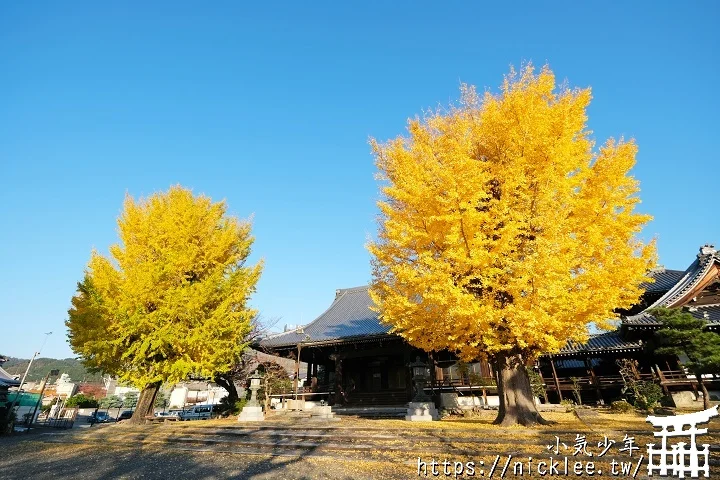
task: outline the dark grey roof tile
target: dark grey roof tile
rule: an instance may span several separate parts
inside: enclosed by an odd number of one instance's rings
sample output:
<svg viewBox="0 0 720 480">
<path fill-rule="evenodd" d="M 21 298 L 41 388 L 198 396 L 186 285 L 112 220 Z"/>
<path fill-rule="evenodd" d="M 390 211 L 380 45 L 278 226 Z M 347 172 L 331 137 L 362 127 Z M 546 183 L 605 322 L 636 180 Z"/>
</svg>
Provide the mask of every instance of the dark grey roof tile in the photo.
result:
<svg viewBox="0 0 720 480">
<path fill-rule="evenodd" d="M 296 345 L 300 342 L 307 344 L 338 341 L 387 334 L 391 327 L 379 323 L 378 314 L 370 309 L 373 303 L 369 295 L 367 286 L 337 290 L 336 298 L 328 309 L 315 320 L 303 327 L 271 336 L 260 341 L 260 346 L 264 348 L 273 348 Z"/>
<path fill-rule="evenodd" d="M 662 268 L 664 269 L 656 269 L 648 275 L 656 281 L 641 284 L 641 288 L 651 293 L 666 292 L 669 290 L 682 278 L 684 271 L 678 270 L 669 270 Z"/>
<path fill-rule="evenodd" d="M 613 350 L 620 351 L 641 349 L 643 345 L 641 341 L 633 341 L 625 340 L 619 331 L 615 331 L 607 332 L 590 336 L 587 342 L 583 344 L 570 341 L 559 351 L 557 355 L 579 354 L 596 352 Z"/>
</svg>

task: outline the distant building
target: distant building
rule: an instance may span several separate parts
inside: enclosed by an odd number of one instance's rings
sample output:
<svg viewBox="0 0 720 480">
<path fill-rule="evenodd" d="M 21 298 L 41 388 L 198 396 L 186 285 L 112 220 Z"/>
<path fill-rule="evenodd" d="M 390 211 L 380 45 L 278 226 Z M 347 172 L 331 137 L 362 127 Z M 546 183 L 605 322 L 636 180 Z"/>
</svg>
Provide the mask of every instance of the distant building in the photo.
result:
<svg viewBox="0 0 720 480">
<path fill-rule="evenodd" d="M 62 398 L 67 398 L 72 397 L 76 393 L 77 389 L 77 384 L 73 383 L 69 375 L 64 372 L 58 379 L 55 383 L 55 387 L 56 395 Z"/>
</svg>

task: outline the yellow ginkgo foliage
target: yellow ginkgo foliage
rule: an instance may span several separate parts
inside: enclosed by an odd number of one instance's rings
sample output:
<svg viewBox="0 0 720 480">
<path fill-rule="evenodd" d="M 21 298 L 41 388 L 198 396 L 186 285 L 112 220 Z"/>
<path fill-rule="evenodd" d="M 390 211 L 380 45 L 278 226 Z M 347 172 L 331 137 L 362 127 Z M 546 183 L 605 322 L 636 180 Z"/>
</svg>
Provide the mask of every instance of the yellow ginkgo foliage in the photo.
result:
<svg viewBox="0 0 720 480">
<path fill-rule="evenodd" d="M 258 312 L 247 305 L 261 273 L 262 265 L 245 266 L 253 242 L 250 223 L 227 215 L 225 202 L 214 203 L 207 196 L 194 196 L 190 190 L 177 186 L 139 201 L 127 196 L 118 222 L 120 243 L 110 248 L 111 258 L 93 252 L 84 277 L 72 302 L 67 323 L 71 347 L 90 368 L 114 375 L 150 392 L 141 396 L 138 411 L 150 410 L 158 383 L 184 381 L 190 375 L 208 377 L 229 370 L 247 345 L 247 337 Z"/>
<path fill-rule="evenodd" d="M 497 367 L 501 405 L 498 424 L 543 422 L 535 407 L 525 366 L 542 354 L 556 351 L 569 340 L 586 340 L 589 324 L 607 327 L 616 309 L 630 307 L 642 293 L 640 286 L 655 260 L 655 243 L 644 244 L 636 237 L 651 217 L 636 213 L 638 183 L 629 173 L 635 162 L 637 147 L 633 141 L 608 141 L 596 151 L 586 124 L 591 90 L 559 88 L 548 66 L 536 73 L 530 64 L 518 72 L 513 71 L 505 78 L 500 94 L 477 94 L 474 88 L 463 85 L 461 105 L 409 121 L 409 135 L 385 143 L 371 142 L 383 184 L 378 239 L 368 246 L 373 258 L 372 296 L 383 319 L 411 344 L 428 351 L 448 349 L 464 359 L 487 358 Z"/>
</svg>

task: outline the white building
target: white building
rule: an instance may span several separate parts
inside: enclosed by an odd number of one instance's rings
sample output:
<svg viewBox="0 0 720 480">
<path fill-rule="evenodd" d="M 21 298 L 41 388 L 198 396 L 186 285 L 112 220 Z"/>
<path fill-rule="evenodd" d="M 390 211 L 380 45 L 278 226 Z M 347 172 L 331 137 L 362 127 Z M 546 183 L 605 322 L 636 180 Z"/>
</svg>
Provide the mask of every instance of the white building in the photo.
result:
<svg viewBox="0 0 720 480">
<path fill-rule="evenodd" d="M 227 396 L 228 392 L 224 388 L 220 387 L 213 383 L 203 382 L 184 382 L 176 385 L 171 392 L 169 402 L 169 408 L 182 408 L 188 405 L 203 404 L 216 404 L 220 403 L 221 399 Z"/>
<path fill-rule="evenodd" d="M 56 395 L 62 398 L 66 399 L 73 396 L 77 390 L 77 384 L 73 383 L 70 378 L 68 374 L 64 373 L 55 381 L 56 391 Z"/>
</svg>

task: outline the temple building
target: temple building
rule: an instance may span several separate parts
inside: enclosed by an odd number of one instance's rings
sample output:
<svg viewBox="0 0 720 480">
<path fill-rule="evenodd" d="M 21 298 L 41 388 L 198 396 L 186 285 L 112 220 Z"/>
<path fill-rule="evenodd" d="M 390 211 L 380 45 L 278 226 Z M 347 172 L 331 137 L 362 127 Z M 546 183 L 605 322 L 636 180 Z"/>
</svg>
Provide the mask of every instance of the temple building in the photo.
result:
<svg viewBox="0 0 720 480">
<path fill-rule="evenodd" d="M 472 397 L 474 403 L 490 405 L 497 402 L 496 381 L 492 366 L 485 361 L 463 364 L 450 352 L 424 352 L 409 345 L 399 336 L 389 333 L 390 327 L 381 323 L 373 310 L 367 286 L 337 290 L 333 302 L 325 312 L 305 326 L 267 337 L 260 341 L 259 347 L 267 352 L 307 364 L 307 381 L 303 391 L 294 393 L 316 400 L 324 399 L 335 405 L 399 405 L 408 402 L 413 394 L 409 365 L 417 356 L 428 362 L 430 381 L 426 391 L 443 404 L 446 396 Z M 622 313 L 616 330 L 592 335 L 585 344 L 570 342 L 557 353 L 542 356 L 534 367 L 545 389 L 544 401 L 556 403 L 564 399 L 578 399 L 586 403 L 606 403 L 620 397 L 624 383 L 618 361 L 636 360 L 628 363 L 636 379 L 652 380 L 660 384 L 668 396 L 680 391 L 697 391 L 697 381 L 682 368 L 681 359 L 648 354 L 645 344 L 660 324 L 649 312 L 655 307 L 685 308 L 698 318 L 706 321 L 709 330 L 720 331 L 720 254 L 712 245 L 705 245 L 690 266 L 684 271 L 657 268 L 649 274 L 655 281 L 645 285 L 646 291 L 638 305 Z M 720 390 L 720 375 L 709 375 L 705 380 L 711 392 Z"/>
</svg>

